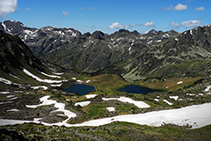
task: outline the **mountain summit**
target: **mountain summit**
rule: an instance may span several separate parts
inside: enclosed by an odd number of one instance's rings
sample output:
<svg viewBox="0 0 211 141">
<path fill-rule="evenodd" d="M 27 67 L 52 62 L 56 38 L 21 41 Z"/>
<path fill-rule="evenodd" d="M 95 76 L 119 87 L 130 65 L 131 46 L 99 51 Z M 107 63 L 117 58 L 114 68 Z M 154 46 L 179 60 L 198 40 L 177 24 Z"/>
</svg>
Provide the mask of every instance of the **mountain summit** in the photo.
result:
<svg viewBox="0 0 211 141">
<path fill-rule="evenodd" d="M 92 34 L 88 33 L 82 34 L 78 31 L 72 28 L 66 28 L 44 27 L 40 29 L 30 28 L 25 26 L 20 22 L 6 21 L 0 24 L 0 28 L 9 33 L 18 35 L 29 47 L 34 54 L 42 59 L 59 65 L 63 67 L 73 69 L 78 72 L 97 73 L 107 73 L 111 72 L 119 74 L 129 81 L 133 81 L 150 77 L 163 77 L 166 72 L 168 67 L 175 71 L 174 73 L 182 75 L 192 74 L 189 72 L 177 72 L 180 69 L 172 69 L 172 65 L 182 64 L 185 61 L 190 61 L 196 59 L 202 59 L 209 58 L 211 50 L 210 47 L 210 40 L 211 30 L 210 26 L 198 27 L 194 29 L 186 31 L 181 34 L 173 30 L 167 32 L 152 30 L 145 34 L 141 34 L 136 31 L 131 32 L 125 29 L 121 29 L 110 35 L 104 33 L 100 31 L 96 31 Z"/>
</svg>

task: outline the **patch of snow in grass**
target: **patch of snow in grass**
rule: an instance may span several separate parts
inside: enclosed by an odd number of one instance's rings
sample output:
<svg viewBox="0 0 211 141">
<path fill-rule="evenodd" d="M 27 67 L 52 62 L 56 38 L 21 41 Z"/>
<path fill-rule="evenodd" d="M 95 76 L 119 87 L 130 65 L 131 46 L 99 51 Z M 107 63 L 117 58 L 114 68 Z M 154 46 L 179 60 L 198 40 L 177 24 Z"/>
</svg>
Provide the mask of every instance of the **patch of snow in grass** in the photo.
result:
<svg viewBox="0 0 211 141">
<path fill-rule="evenodd" d="M 57 116 L 60 116 L 65 117 L 67 115 L 61 114 L 57 114 Z"/>
<path fill-rule="evenodd" d="M 36 123 L 40 123 L 40 120 L 43 118 L 34 118 L 34 121 L 32 122 Z"/>
<path fill-rule="evenodd" d="M 40 102 L 43 102 L 41 104 L 37 105 L 26 105 L 27 108 L 36 108 L 40 106 L 49 105 L 55 104 L 58 102 L 54 100 L 49 100 L 47 99 L 51 97 L 49 96 L 45 96 L 41 98 L 40 97 Z"/>
<path fill-rule="evenodd" d="M 17 79 L 19 79 L 19 78 L 11 73 L 9 73 L 9 75 Z"/>
<path fill-rule="evenodd" d="M 188 93 L 185 95 L 194 96 L 197 94 L 192 94 Z"/>
<path fill-rule="evenodd" d="M 8 99 L 12 101 L 13 100 L 17 99 L 19 97 L 15 97 L 10 99 Z"/>
<path fill-rule="evenodd" d="M 13 103 L 13 101 L 9 101 L 5 102 L 0 102 L 0 105 L 3 104 Z"/>
<path fill-rule="evenodd" d="M 16 93 L 23 93 L 23 91 L 13 91 Z"/>
<path fill-rule="evenodd" d="M 107 100 L 117 100 L 122 102 L 126 102 L 132 104 L 133 104 L 139 108 L 148 108 L 151 106 L 142 101 L 136 101 L 130 98 L 124 97 L 123 96 L 119 98 L 103 98 L 101 99 L 106 101 Z"/>
<path fill-rule="evenodd" d="M 14 95 L 8 95 L 7 98 L 10 98 L 16 96 Z"/>
<path fill-rule="evenodd" d="M 21 120 L 16 120 L 4 119 L 0 119 L 0 124 L 1 126 L 12 125 L 20 124 L 29 123 L 33 121 Z"/>
<path fill-rule="evenodd" d="M 26 105 L 26 107 L 31 108 L 36 108 L 40 106 L 49 105 L 55 104 L 54 105 L 54 107 L 59 109 L 56 110 L 51 112 L 51 113 L 56 112 L 64 112 L 64 115 L 68 117 L 67 119 L 61 122 L 57 123 L 57 125 L 63 125 L 71 118 L 77 117 L 76 116 L 76 114 L 70 111 L 65 109 L 65 104 L 63 103 L 58 103 L 57 101 L 53 100 L 49 100 L 47 99 L 51 97 L 49 96 L 45 96 L 41 98 L 40 99 L 40 100 L 42 103 L 38 105 Z"/>
<path fill-rule="evenodd" d="M 35 89 L 42 89 L 47 90 L 49 88 L 46 86 L 33 86 L 30 88 Z"/>
<path fill-rule="evenodd" d="M 52 72 L 53 74 L 58 75 L 63 75 L 65 73 L 58 73 Z"/>
<path fill-rule="evenodd" d="M 202 96 L 205 94 L 200 93 L 197 95 Z"/>
<path fill-rule="evenodd" d="M 88 99 L 94 98 L 98 95 L 96 94 L 89 94 L 84 96 Z"/>
<path fill-rule="evenodd" d="M 183 82 L 184 81 L 181 81 L 177 82 L 177 84 L 182 84 Z"/>
<path fill-rule="evenodd" d="M 20 110 L 16 109 L 9 109 L 11 110 L 7 110 L 7 112 L 18 112 Z"/>
<path fill-rule="evenodd" d="M 211 87 L 211 86 L 207 86 L 207 88 L 203 91 L 208 92 L 209 92 L 209 91 Z"/>
<path fill-rule="evenodd" d="M 170 99 L 178 100 L 179 96 L 169 96 Z"/>
<path fill-rule="evenodd" d="M 85 83 L 90 83 L 91 81 L 92 80 L 89 80 L 85 81 Z"/>
<path fill-rule="evenodd" d="M 81 102 L 78 102 L 73 105 L 76 106 L 81 105 L 79 106 L 84 107 L 90 104 L 92 102 L 90 101 L 85 101 Z"/>
<path fill-rule="evenodd" d="M 0 92 L 0 94 L 9 94 L 11 92 Z"/>
<path fill-rule="evenodd" d="M 60 84 L 50 84 L 50 86 L 55 87 L 61 87 L 62 83 Z"/>
<path fill-rule="evenodd" d="M 4 82 L 3 83 L 11 85 L 12 83 L 12 82 L 6 79 L 2 78 L 0 78 L 0 82 Z"/>
<path fill-rule="evenodd" d="M 166 100 L 162 100 L 165 102 L 170 105 L 172 105 L 174 104 Z"/>
<path fill-rule="evenodd" d="M 52 75 L 47 74 L 43 72 L 40 73 L 42 74 L 49 77 L 54 78 L 62 78 L 60 76 Z"/>
<path fill-rule="evenodd" d="M 73 76 L 72 80 L 76 80 L 75 76 L 74 78 Z"/>
<path fill-rule="evenodd" d="M 54 80 L 42 79 L 36 76 L 27 70 L 25 69 L 23 69 L 23 72 L 30 76 L 39 82 L 48 83 L 60 83 L 64 81 L 66 80 Z"/>
<path fill-rule="evenodd" d="M 113 100 L 118 100 L 120 98 L 102 98 L 102 100 L 106 101 Z"/>
<path fill-rule="evenodd" d="M 110 112 L 111 112 L 115 111 L 115 107 L 106 107 L 106 109 Z"/>
<path fill-rule="evenodd" d="M 180 126 L 191 125 L 192 129 L 199 128 L 206 126 L 211 124 L 211 113 L 210 111 L 211 103 L 205 103 L 205 104 L 189 106 L 177 109 L 163 110 L 144 113 L 137 114 L 121 115 L 112 117 L 93 120 L 92 120 L 77 124 L 69 124 L 64 122 L 56 123 L 48 124 L 50 123 L 39 122 L 42 124 L 47 126 L 51 126 L 56 125 L 61 126 L 63 125 L 67 127 L 91 126 L 99 126 L 109 124 L 116 121 L 123 122 L 128 122 L 142 125 L 155 126 L 157 127 L 162 126 L 163 123 L 168 123 L 175 124 Z M 39 120 L 30 121 L 22 120 L 16 120 L 0 119 L 0 126 L 11 125 L 27 123 L 31 122 L 38 123 Z"/>
<path fill-rule="evenodd" d="M 84 83 L 84 81 L 80 80 L 76 80 L 76 82 L 80 84 Z"/>
<path fill-rule="evenodd" d="M 160 99 L 155 99 L 157 98 L 153 99 L 158 102 L 159 100 Z"/>
<path fill-rule="evenodd" d="M 56 103 L 54 106 L 54 107 L 59 109 L 56 110 L 51 112 L 51 113 L 56 112 L 64 112 L 64 115 L 68 117 L 68 118 L 60 123 L 62 125 L 67 122 L 70 118 L 72 118 L 76 117 L 76 114 L 70 111 L 65 109 L 65 104 L 63 103 Z"/>
</svg>

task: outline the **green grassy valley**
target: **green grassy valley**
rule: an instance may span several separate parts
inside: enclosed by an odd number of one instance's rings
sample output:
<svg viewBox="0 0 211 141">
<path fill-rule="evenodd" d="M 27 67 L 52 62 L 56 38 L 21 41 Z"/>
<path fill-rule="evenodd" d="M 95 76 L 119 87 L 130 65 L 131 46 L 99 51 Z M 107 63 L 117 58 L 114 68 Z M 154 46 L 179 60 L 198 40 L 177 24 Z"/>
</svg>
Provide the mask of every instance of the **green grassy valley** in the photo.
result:
<svg viewBox="0 0 211 141">
<path fill-rule="evenodd" d="M 51 42 L 48 37 L 44 38 L 41 35 L 46 34 L 56 36 L 58 32 L 48 32 L 48 28 L 39 32 L 39 43 L 31 45 L 29 50 L 27 45 L 18 38 L 23 38 L 24 32 L 18 35 L 20 36 L 12 35 L 0 30 L 0 124 L 0 140 L 9 140 L 209 140 L 211 137 L 211 125 L 209 109 L 211 101 L 211 69 L 210 46 L 210 26 L 205 26 L 186 31 L 180 34 L 174 31 L 164 32 L 158 32 L 153 30 L 146 34 L 142 35 L 136 32 L 131 32 L 124 30 L 120 30 L 110 35 L 97 31 L 92 34 L 83 34 L 77 33 L 74 39 L 71 35 L 71 42 L 52 47 L 48 46 Z M 95 90 L 84 95 L 80 95 L 76 92 L 67 92 L 65 89 L 76 84 L 82 84 L 95 87 Z M 137 88 L 149 88 L 157 91 L 151 92 L 145 94 L 141 92 L 137 93 L 121 92 L 118 90 L 132 84 L 140 87 Z M 45 44 L 39 48 L 41 41 L 45 40 Z M 168 34 L 169 39 L 162 36 Z M 31 39 L 26 42 L 30 44 Z"/>
</svg>

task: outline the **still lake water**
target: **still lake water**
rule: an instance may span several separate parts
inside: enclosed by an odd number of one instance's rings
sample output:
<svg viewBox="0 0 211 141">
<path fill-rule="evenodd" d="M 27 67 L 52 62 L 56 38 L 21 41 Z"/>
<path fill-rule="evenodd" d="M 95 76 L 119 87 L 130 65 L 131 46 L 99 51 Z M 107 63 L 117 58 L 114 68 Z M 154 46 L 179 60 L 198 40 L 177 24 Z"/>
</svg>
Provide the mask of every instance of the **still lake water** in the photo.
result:
<svg viewBox="0 0 211 141">
<path fill-rule="evenodd" d="M 94 91 L 96 89 L 92 86 L 90 86 L 82 84 L 75 84 L 75 85 L 68 87 L 70 88 L 65 89 L 65 91 L 73 93 L 76 93 L 80 95 L 81 96 L 90 92 Z"/>
<path fill-rule="evenodd" d="M 159 90 L 151 89 L 139 86 L 135 85 L 129 85 L 121 89 L 118 89 L 118 91 L 122 92 L 131 93 L 146 94 L 152 92 L 161 91 Z"/>
</svg>

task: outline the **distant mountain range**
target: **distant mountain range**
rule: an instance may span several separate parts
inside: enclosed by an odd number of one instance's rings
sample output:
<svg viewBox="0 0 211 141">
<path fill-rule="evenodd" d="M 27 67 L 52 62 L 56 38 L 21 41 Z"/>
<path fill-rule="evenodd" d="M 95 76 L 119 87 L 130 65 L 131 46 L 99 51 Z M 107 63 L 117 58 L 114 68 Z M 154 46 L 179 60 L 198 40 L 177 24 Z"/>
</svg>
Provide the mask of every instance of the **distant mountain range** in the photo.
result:
<svg viewBox="0 0 211 141">
<path fill-rule="evenodd" d="M 153 77 L 162 78 L 164 77 L 179 76 L 209 75 L 211 71 L 207 63 L 209 63 L 211 50 L 211 26 L 198 27 L 194 29 L 179 33 L 173 30 L 165 32 L 161 31 L 152 30 L 145 34 L 141 34 L 136 31 L 131 32 L 127 30 L 123 29 L 109 35 L 97 30 L 93 34 L 88 33 L 82 34 L 78 31 L 72 28 L 66 28 L 44 27 L 40 29 L 26 27 L 23 23 L 16 21 L 5 21 L 0 24 L 0 29 L 10 34 L 15 34 L 25 43 L 26 43 L 34 54 L 44 60 L 55 63 L 65 68 L 70 68 L 76 70 L 74 71 L 92 73 L 93 75 L 103 73 L 115 73 L 120 75 L 128 81 L 132 82 L 136 80 L 144 79 Z M 203 73 L 199 70 L 203 68 Z M 192 65 L 192 67 L 188 66 L 187 64 Z"/>
</svg>

